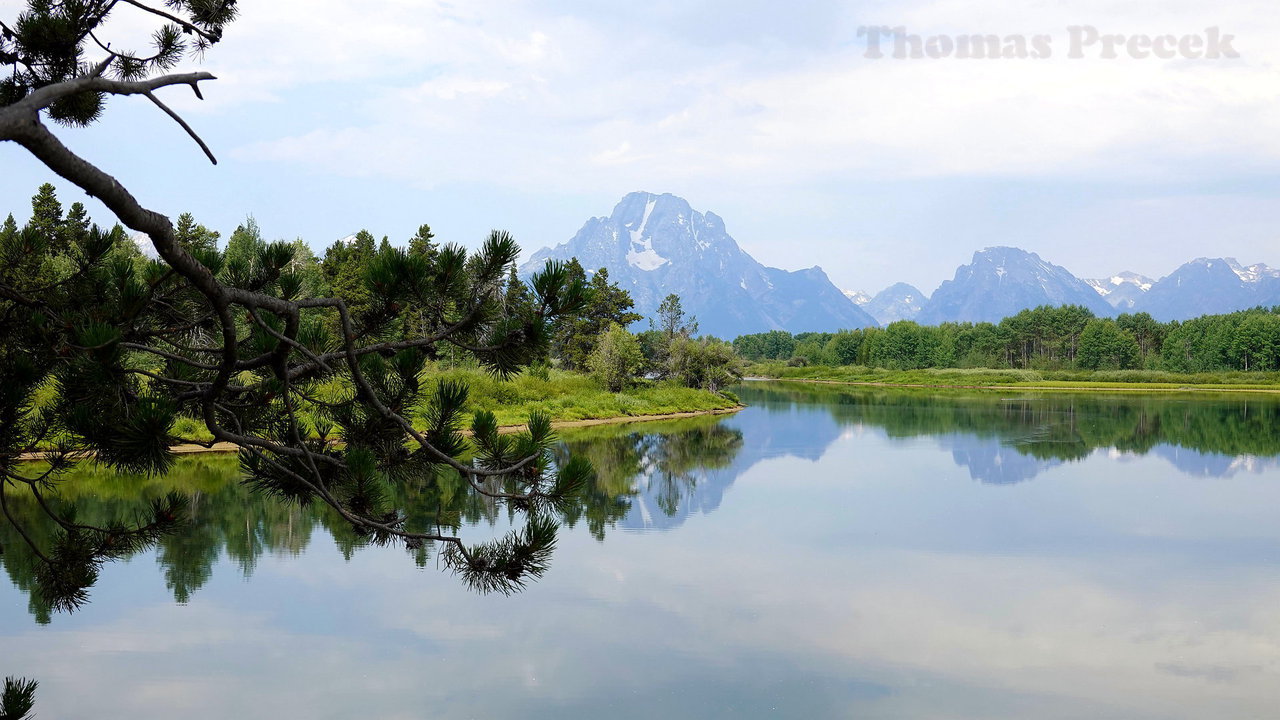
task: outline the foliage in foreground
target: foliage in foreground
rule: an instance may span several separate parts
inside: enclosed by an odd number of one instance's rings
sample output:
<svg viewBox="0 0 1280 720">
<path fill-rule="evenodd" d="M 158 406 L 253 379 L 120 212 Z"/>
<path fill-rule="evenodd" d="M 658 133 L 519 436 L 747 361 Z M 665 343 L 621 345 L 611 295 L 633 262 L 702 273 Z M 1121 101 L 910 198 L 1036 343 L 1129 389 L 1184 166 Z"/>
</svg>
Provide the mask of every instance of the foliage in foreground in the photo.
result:
<svg viewBox="0 0 1280 720">
<path fill-rule="evenodd" d="M 320 539 L 347 558 L 377 545 L 373 539 L 357 534 L 341 516 L 323 504 L 304 506 L 257 494 L 240 482 L 237 458 L 221 454 L 184 455 L 169 474 L 145 476 L 123 474 L 90 464 L 81 465 L 60 484 L 59 496 L 49 500 L 61 515 L 73 510 L 81 523 L 104 523 L 152 500 L 177 494 L 194 498 L 184 530 L 158 539 L 154 560 L 162 580 L 177 603 L 188 603 L 209 581 L 224 557 L 247 578 L 267 554 L 299 554 Z M 554 511 L 556 522 L 571 528 L 581 527 L 600 541 L 632 508 L 646 481 L 642 474 L 658 472 L 666 494 L 685 498 L 698 490 L 694 468 L 723 467 L 741 446 L 741 434 L 712 416 L 626 425 L 603 425 L 569 431 L 555 449 L 557 458 L 585 457 L 598 469 L 595 478 Z M 447 473 L 430 485 L 396 486 L 391 501 L 417 523 L 458 531 L 465 527 L 490 526 L 510 520 L 508 509 L 468 490 L 467 481 L 455 473 Z M 49 544 L 59 527 L 44 514 L 33 496 L 20 490 L 12 496 L 11 509 L 20 524 L 0 523 L 0 567 L 17 589 L 29 596 L 28 610 L 39 624 L 49 624 L 55 613 L 40 585 L 41 561 L 17 533 L 20 527 L 41 547 Z M 415 565 L 425 567 L 439 557 L 430 547 L 406 550 Z M 669 515 L 677 511 L 679 502 L 662 505 Z"/>
<path fill-rule="evenodd" d="M 323 503 L 371 541 L 417 547 L 442 543 L 445 563 L 477 589 L 511 592 L 545 571 L 556 529 L 546 515 L 591 476 L 586 462 L 553 456 L 550 420 L 535 413 L 522 434 L 500 435 L 492 413 L 472 414 L 469 449 L 461 431 L 469 391 L 459 384 L 419 382 L 424 367 L 443 352 L 459 349 L 498 375 L 509 375 L 545 356 L 553 328 L 588 305 L 585 284 L 554 262 L 522 288 L 513 281 L 518 248 L 510 236 L 495 231 L 477 251 L 425 241 L 406 251 L 384 243 L 351 273 L 329 279 L 330 296 L 317 296 L 318 279 L 298 266 L 298 243 L 259 243 L 240 232 L 221 251 L 187 219 L 178 223 L 144 206 L 118 180 L 70 150 L 45 122 L 87 126 L 98 119 L 110 96 L 140 95 L 176 121 L 213 161 L 213 154 L 190 126 L 161 101 L 159 91 L 179 85 L 195 91 L 216 78 L 205 72 L 166 74 L 186 57 L 200 57 L 236 17 L 235 3 L 222 0 L 53 2 L 29 0 L 24 10 L 0 21 L 0 62 L 11 70 L 0 83 L 0 142 L 14 142 L 44 165 L 104 204 L 126 227 L 145 236 L 160 257 L 152 262 L 129 256 L 123 232 L 98 230 L 77 207 L 65 218 L 50 197 L 39 201 L 26 227 L 7 222 L 0 236 L 0 460 L 0 513 L 16 524 L 6 496 L 18 485 L 31 492 L 60 529 L 50 545 L 31 547 L 49 575 L 41 585 L 68 608 L 78 605 L 101 564 L 170 531 L 184 510 L 179 499 L 161 500 L 141 522 L 88 524 L 54 512 L 48 501 L 75 461 L 72 447 L 92 449 L 99 462 L 123 471 L 161 473 L 172 467 L 175 419 L 198 417 L 214 440 L 236 443 L 249 484 L 299 504 Z M 398 486 L 434 483 L 446 469 L 460 474 L 472 491 L 525 516 L 526 526 L 490 543 L 471 546 L 431 525 L 417 525 L 389 500 Z M 135 55 L 110 49 L 126 12 L 155 25 L 151 51 Z M 20 455 L 54 438 L 59 442 L 47 470 L 35 471 L 19 462 Z M 344 398 L 320 400 L 316 393 L 335 382 L 352 389 Z M 52 387 L 52 404 L 36 410 L 37 397 Z"/>
</svg>

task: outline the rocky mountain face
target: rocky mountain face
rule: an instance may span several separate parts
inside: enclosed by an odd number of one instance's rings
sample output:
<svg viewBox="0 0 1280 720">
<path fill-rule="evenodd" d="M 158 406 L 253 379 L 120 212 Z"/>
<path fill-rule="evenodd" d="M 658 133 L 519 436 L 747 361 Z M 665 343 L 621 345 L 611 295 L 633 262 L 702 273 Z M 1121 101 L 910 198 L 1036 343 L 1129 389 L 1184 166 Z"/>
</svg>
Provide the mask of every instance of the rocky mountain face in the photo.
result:
<svg viewBox="0 0 1280 720">
<path fill-rule="evenodd" d="M 953 280 L 944 281 L 914 319 L 922 324 L 933 325 L 945 322 L 997 322 L 1024 309 L 1045 305 L 1058 306 L 1071 304 L 1086 306 L 1099 316 L 1110 316 L 1116 313 L 1094 288 L 1065 269 L 1042 260 L 1038 255 L 1010 247 L 993 247 L 975 253 L 972 262 L 958 269 Z"/>
<path fill-rule="evenodd" d="M 1232 258 L 1198 258 L 1182 266 L 1155 284 L 1134 303 L 1133 310 L 1147 312 L 1160 321 L 1183 320 L 1206 314 L 1227 313 L 1260 305 L 1269 306 L 1280 304 L 1280 271 L 1261 264 L 1244 267 Z"/>
<path fill-rule="evenodd" d="M 718 215 L 694 211 L 686 201 L 673 195 L 636 192 L 625 196 L 607 217 L 592 218 L 566 243 L 536 252 L 519 270 L 526 277 L 541 268 L 549 258 L 566 261 L 575 256 L 588 272 L 607 267 L 611 281 L 630 292 L 639 313 L 652 318 L 664 297 L 672 292 L 680 296 L 685 313 L 696 316 L 701 332 L 730 340 L 739 335 L 778 329 L 797 332 L 861 328 L 875 325 L 876 321 L 833 285 L 819 266 L 792 272 L 763 266 L 739 247 Z"/>
<path fill-rule="evenodd" d="M 1156 281 L 1142 275 L 1126 271 L 1104 279 L 1089 279 L 1085 281 L 1114 308 L 1121 312 L 1132 312 L 1137 303 L 1154 285 Z"/>
<path fill-rule="evenodd" d="M 905 283 L 896 283 L 877 294 L 861 305 L 862 309 L 872 316 L 880 325 L 885 326 L 901 320 L 915 320 L 928 300 L 928 296 L 912 285 Z"/>
<path fill-rule="evenodd" d="M 859 291 L 846 290 L 842 293 L 857 305 L 863 307 L 873 299 L 872 296 L 865 292 Z"/>
</svg>

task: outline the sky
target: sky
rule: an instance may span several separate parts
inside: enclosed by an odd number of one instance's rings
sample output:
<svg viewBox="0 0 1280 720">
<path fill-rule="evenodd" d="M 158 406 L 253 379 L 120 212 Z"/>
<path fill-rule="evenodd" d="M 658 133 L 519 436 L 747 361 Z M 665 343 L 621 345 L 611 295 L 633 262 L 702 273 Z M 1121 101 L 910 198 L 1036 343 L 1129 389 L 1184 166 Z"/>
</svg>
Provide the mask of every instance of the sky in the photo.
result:
<svg viewBox="0 0 1280 720">
<path fill-rule="evenodd" d="M 318 250 L 362 228 L 401 245 L 425 222 L 444 240 L 476 247 L 492 228 L 509 230 L 527 252 L 566 241 L 592 216 L 605 216 L 628 191 L 670 192 L 722 217 L 740 245 L 765 264 L 792 270 L 819 265 L 844 289 L 875 291 L 902 280 L 930 293 L 983 246 L 1017 245 L 1088 279 L 1130 270 L 1159 278 L 1192 258 L 1225 256 L 1280 266 L 1280 23 L 1272 0 L 927 0 L 781 3 L 763 0 L 651 0 L 647 2 L 484 0 L 244 0 L 240 18 L 199 65 L 217 76 L 198 101 L 183 87 L 162 94 L 202 134 L 220 160 L 214 167 L 176 125 L 141 98 L 113 98 L 103 121 L 91 128 L 59 131 L 67 145 L 114 175 L 149 207 L 173 216 L 186 210 L 225 236 L 251 214 L 269 239 L 303 238 Z M 927 39 L 985 34 L 1048 38 L 1050 58 L 894 58 L 892 39 L 882 40 L 885 57 L 870 58 L 866 28 L 885 26 Z M 1072 59 L 1072 27 L 1093 27 L 1101 35 L 1230 37 L 1231 58 L 1132 57 L 1126 44 L 1108 59 L 1100 40 Z M 25 219 L 36 186 L 54 180 L 65 203 L 86 199 L 11 143 L 0 146 L 0 211 Z M 140 47 L 150 19 L 121 12 L 110 27 L 119 47 Z M 25 2 L 0 0 L 0 16 L 11 17 Z M 108 210 L 88 201 L 97 222 L 115 222 Z"/>
</svg>

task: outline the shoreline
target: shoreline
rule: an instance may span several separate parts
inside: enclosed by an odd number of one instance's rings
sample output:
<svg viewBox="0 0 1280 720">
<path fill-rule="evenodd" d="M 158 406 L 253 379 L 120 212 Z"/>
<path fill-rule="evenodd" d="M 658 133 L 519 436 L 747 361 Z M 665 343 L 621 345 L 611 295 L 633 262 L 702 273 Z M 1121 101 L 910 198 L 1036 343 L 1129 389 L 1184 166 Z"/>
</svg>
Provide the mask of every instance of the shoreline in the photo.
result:
<svg viewBox="0 0 1280 720">
<path fill-rule="evenodd" d="M 1246 386 L 1239 388 L 1199 386 L 1193 385 L 1174 387 L 1145 387 L 1141 384 L 1108 387 L 1057 385 L 972 385 L 950 384 L 899 383 L 879 381 L 834 380 L 811 378 L 775 378 L 754 376 L 743 378 L 743 382 L 785 382 L 887 388 L 929 389 L 948 390 L 974 390 L 1032 392 L 1165 393 L 1181 393 L 1185 394 L 1200 393 L 1236 394 L 1241 393 L 1266 394 L 1280 394 L 1280 388 L 1263 388 Z"/>
<path fill-rule="evenodd" d="M 605 425 L 649 422 L 682 419 L 705 416 L 734 414 L 746 408 L 746 404 L 735 407 L 661 414 L 552 421 L 552 428 L 556 430 Z M 237 452 L 239 447 L 233 443 L 223 442 L 208 446 L 193 444 L 176 445 L 169 448 L 173 453 L 181 455 L 213 453 L 224 453 Z M 48 456 L 47 452 L 22 453 L 16 458 L 20 462 L 43 461 Z M 505 425 L 498 428 L 499 434 L 513 434 L 525 429 L 526 425 Z M 74 459 L 87 459 L 94 456 L 93 451 L 79 451 L 71 454 Z"/>
</svg>

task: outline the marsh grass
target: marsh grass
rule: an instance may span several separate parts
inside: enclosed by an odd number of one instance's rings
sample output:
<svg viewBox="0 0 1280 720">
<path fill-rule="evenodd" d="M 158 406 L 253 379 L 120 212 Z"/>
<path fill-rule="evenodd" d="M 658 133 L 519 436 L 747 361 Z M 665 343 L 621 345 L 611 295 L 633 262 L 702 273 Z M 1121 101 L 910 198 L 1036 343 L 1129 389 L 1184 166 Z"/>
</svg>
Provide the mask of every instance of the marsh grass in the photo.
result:
<svg viewBox="0 0 1280 720">
<path fill-rule="evenodd" d="M 569 421 L 619 418 L 729 409 L 738 405 L 737 398 L 730 393 L 718 394 L 662 382 L 646 382 L 618 393 L 607 392 L 590 376 L 542 367 L 504 380 L 479 368 L 441 368 L 431 367 L 422 372 L 421 381 L 428 397 L 437 383 L 449 380 L 466 382 L 470 390 L 464 416 L 464 427 L 476 410 L 487 409 L 494 413 L 500 425 L 511 426 L 524 424 L 533 412 L 539 411 L 549 415 L 553 421 Z M 171 431 L 178 437 L 202 441 L 213 439 L 199 418 L 180 417 Z M 319 388 L 317 398 L 330 402 L 340 400 L 351 392 L 343 383 L 333 382 Z M 409 413 L 416 427 L 423 428 L 419 411 Z M 304 412 L 303 417 L 313 428 L 315 418 L 311 413 Z"/>
</svg>

